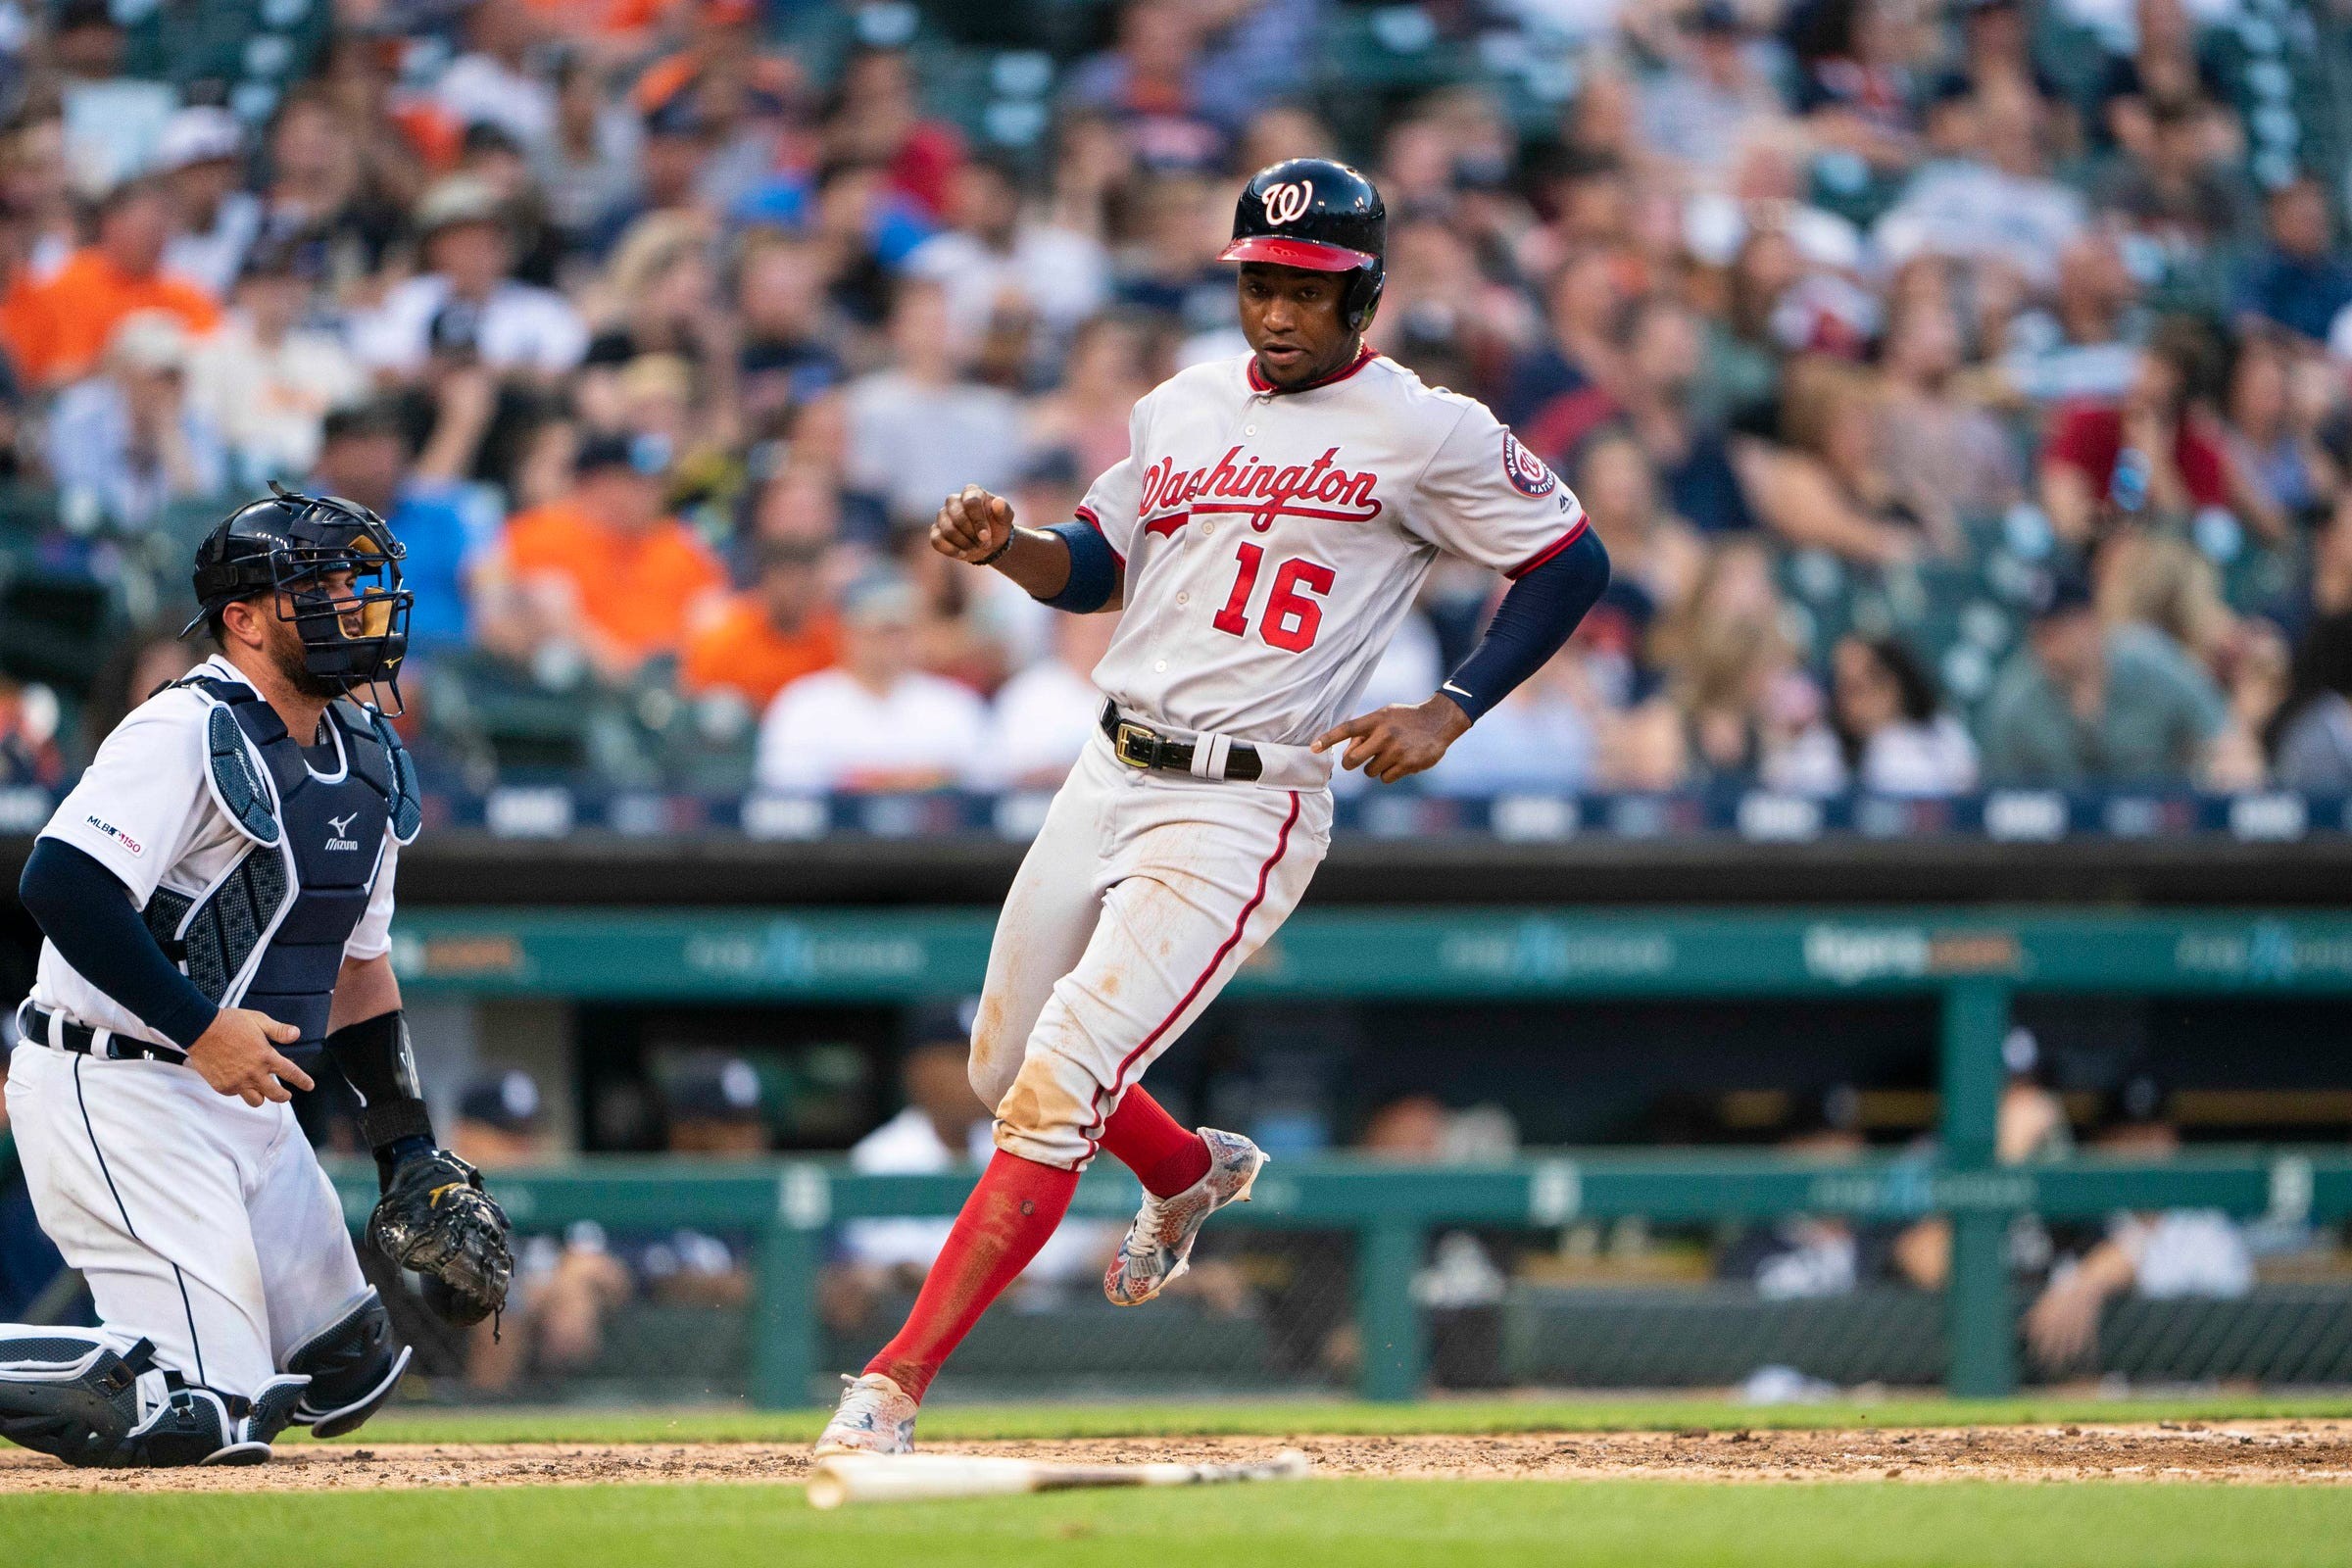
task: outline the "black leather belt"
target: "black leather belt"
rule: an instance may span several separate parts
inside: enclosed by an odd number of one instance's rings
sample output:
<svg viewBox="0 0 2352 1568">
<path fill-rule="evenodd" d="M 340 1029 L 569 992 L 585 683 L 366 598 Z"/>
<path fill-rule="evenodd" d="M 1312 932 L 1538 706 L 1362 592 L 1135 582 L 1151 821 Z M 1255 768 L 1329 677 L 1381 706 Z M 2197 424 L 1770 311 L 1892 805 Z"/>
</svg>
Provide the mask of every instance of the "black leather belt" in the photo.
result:
<svg viewBox="0 0 2352 1568">
<path fill-rule="evenodd" d="M 103 1059 L 148 1059 L 176 1064 L 185 1063 L 185 1054 L 176 1048 L 156 1045 L 107 1030 L 106 1050 L 96 1050 L 99 1031 L 69 1019 L 56 1019 L 56 1033 L 52 1035 L 52 1015 L 26 1003 L 19 1011 L 18 1020 L 23 1038 L 38 1044 L 55 1046 L 74 1054 L 96 1055 Z"/>
<path fill-rule="evenodd" d="M 1100 716 L 1100 727 L 1111 743 L 1116 760 L 1131 767 L 1191 773 L 1196 753 L 1195 743 L 1170 738 L 1146 725 L 1122 718 L 1114 703 L 1106 702 Z M 1257 749 L 1246 743 L 1234 743 L 1230 747 L 1220 778 L 1248 783 L 1259 779 L 1263 770 Z"/>
</svg>

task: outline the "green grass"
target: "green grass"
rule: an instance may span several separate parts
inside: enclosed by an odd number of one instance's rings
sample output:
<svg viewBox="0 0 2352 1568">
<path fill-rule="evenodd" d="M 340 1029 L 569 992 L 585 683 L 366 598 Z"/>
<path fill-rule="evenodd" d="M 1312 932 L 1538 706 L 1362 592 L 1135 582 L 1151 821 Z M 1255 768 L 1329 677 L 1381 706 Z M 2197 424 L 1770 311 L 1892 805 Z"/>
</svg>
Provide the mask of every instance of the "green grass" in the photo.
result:
<svg viewBox="0 0 2352 1568">
<path fill-rule="evenodd" d="M 2286 1568 L 2352 1561 L 2352 1488 L 2025 1483 L 1717 1485 L 1700 1482 L 1384 1481 L 1345 1478 L 1201 1492 L 1107 1492 L 811 1512 L 798 1487 L 632 1485 L 291 1493 L 143 1494 L 99 1477 L 92 1492 L 0 1498 L 0 1564 L 191 1564 L 300 1562 L 307 1568 L 405 1568 L 435 1559 L 459 1568 L 645 1568 L 864 1562 L 922 1568 L 1132 1563 L 1143 1546 L 1185 1560 L 1324 1568 L 1464 1563 L 1682 1568 L 1743 1562 L 1867 1568 L 2023 1562 L 2053 1568 Z M 1927 1399 L 1760 1409 L 1696 1400 L 1444 1400 L 1404 1406 L 1303 1402 L 1108 1406 L 945 1406 L 924 1416 L 928 1439 L 1205 1434 L 1347 1434 L 2040 1423 L 2352 1416 L 2352 1399 L 2211 1395 L 2124 1401 L 2045 1396 L 1979 1402 Z M 441 1412 L 417 1409 L 380 1417 L 345 1443 L 808 1441 L 819 1412 L 543 1410 Z"/>
<path fill-rule="evenodd" d="M 1398 1405 L 1316 1401 L 1086 1405 L 942 1405 L 924 1412 L 920 1432 L 926 1441 L 1091 1437 L 1492 1433 L 1545 1431 L 1646 1431 L 1984 1425 L 2352 1417 L 2352 1395 L 2278 1396 L 2214 1393 L 2121 1400 L 2048 1395 L 1990 1401 L 1909 1398 L 1864 1403 L 1760 1406 L 1669 1397 L 1601 1401 L 1551 1398 L 1441 1400 Z M 344 1443 L 655 1442 L 812 1442 L 825 1419 L 822 1411 L 768 1412 L 724 1408 L 684 1410 L 544 1409 L 386 1411 Z"/>
<path fill-rule="evenodd" d="M 0 1503 L 0 1562 L 137 1565 L 296 1563 L 315 1568 L 439 1561 L 465 1568 L 558 1564 L 572 1568 L 870 1563 L 924 1568 L 1015 1564 L 1022 1568 L 1149 1560 L 1325 1568 L 1461 1563 L 1677 1568 L 1750 1562 L 1870 1568 L 2023 1562 L 2053 1568 L 2279 1568 L 2343 1563 L 2352 1532 L 2352 1490 L 2165 1485 L 1707 1486 L 1686 1483 L 1383 1482 L 1333 1480 L 1197 1493 L 1101 1493 L 811 1512 L 793 1488 L 612 1487 L 356 1494 L 40 1495 Z"/>
</svg>

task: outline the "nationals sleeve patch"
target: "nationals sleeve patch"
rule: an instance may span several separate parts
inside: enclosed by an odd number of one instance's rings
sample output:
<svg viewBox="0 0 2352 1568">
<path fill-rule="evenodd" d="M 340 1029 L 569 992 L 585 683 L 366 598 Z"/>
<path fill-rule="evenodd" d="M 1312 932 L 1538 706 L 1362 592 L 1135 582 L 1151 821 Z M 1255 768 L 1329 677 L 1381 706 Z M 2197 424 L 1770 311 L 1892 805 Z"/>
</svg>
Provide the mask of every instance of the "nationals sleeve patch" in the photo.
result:
<svg viewBox="0 0 2352 1568">
<path fill-rule="evenodd" d="M 1556 478 L 1547 466 L 1506 429 L 1503 453 L 1504 473 L 1515 490 L 1530 498 L 1541 498 L 1551 493 L 1557 486 Z"/>
</svg>

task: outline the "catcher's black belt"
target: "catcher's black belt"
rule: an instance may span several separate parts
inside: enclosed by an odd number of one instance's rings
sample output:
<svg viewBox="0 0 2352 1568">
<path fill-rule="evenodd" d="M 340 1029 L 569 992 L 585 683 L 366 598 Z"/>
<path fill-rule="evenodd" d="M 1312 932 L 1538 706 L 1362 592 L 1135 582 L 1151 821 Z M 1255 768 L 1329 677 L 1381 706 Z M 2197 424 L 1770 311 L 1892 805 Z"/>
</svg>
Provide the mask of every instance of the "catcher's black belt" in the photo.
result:
<svg viewBox="0 0 2352 1568">
<path fill-rule="evenodd" d="M 153 1044 L 107 1030 L 96 1029 L 37 1008 L 27 1000 L 20 1008 L 17 1021 L 23 1038 L 77 1054 L 92 1055 L 104 1059 L 148 1059 L 176 1064 L 185 1063 L 186 1054 L 176 1048 Z"/>
<path fill-rule="evenodd" d="M 1198 742 L 1173 739 L 1147 725 L 1122 717 L 1113 702 L 1104 703 L 1099 725 L 1110 742 L 1117 760 L 1132 767 L 1197 774 L 1202 777 L 1248 782 L 1261 778 L 1262 766 L 1257 749 L 1247 743 L 1224 743 L 1221 738 L 1203 737 Z M 1196 769 L 1196 760 L 1211 746 L 1224 746 L 1223 765 L 1205 770 Z"/>
</svg>

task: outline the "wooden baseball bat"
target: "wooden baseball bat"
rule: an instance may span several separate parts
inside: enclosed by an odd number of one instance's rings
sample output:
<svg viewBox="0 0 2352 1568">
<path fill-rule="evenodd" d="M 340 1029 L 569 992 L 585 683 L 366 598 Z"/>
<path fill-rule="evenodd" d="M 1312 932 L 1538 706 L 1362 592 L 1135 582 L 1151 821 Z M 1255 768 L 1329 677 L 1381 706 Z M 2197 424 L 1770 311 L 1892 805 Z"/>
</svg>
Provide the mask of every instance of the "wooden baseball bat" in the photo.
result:
<svg viewBox="0 0 2352 1568">
<path fill-rule="evenodd" d="M 834 1455 L 818 1460 L 808 1477 L 808 1495 L 812 1507 L 829 1510 L 849 1503 L 956 1498 L 1102 1487 L 1167 1487 L 1292 1479 L 1305 1476 L 1312 1466 L 1305 1453 L 1286 1448 L 1264 1461 L 1213 1464 L 1154 1463 L 1083 1465 L 1006 1457 L 928 1453 L 892 1456 L 860 1454 Z"/>
</svg>

